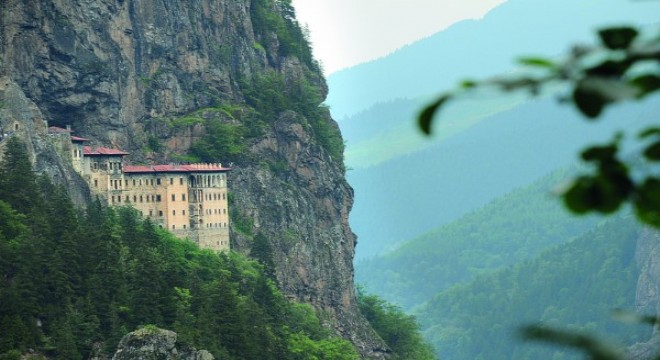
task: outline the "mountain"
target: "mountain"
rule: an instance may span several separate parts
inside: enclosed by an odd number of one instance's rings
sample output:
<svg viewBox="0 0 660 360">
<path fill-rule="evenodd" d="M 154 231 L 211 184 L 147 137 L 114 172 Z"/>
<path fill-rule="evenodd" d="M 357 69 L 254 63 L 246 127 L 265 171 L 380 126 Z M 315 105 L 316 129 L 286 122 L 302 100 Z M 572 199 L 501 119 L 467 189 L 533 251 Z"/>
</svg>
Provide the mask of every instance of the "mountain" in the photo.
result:
<svg viewBox="0 0 660 360">
<path fill-rule="evenodd" d="M 452 89 L 461 79 L 490 77 L 517 71 L 514 60 L 521 56 L 562 56 L 575 43 L 592 43 L 596 40 L 595 27 L 615 23 L 655 23 L 660 4 L 651 2 L 635 3 L 619 1 L 584 1 L 579 4 L 567 1 L 510 0 L 495 8 L 482 19 L 462 22 L 382 58 L 331 75 L 328 80 L 330 92 L 326 101 L 344 133 L 349 182 L 355 190 L 355 202 L 350 221 L 359 241 L 356 258 L 369 258 L 402 241 L 408 240 L 458 217 L 517 187 L 526 185 L 543 175 L 572 161 L 577 151 L 592 141 L 602 141 L 613 128 L 625 128 L 628 124 L 613 125 L 614 115 L 601 123 L 602 129 L 590 128 L 570 110 L 551 104 L 550 98 L 563 95 L 565 90 L 558 87 L 536 101 L 531 101 L 522 94 L 508 95 L 488 93 L 469 96 L 444 110 L 441 119 L 434 123 L 434 134 L 430 139 L 422 137 L 415 127 L 415 117 L 430 97 L 445 89 Z M 651 110 L 635 111 L 617 112 L 617 116 L 638 121 Z"/>
<path fill-rule="evenodd" d="M 168 1 L 28 1 L 3 1 L 0 24 L 0 130 L 26 141 L 36 172 L 50 175 L 57 182 L 68 187 L 81 206 L 90 197 L 82 179 L 74 172 L 70 163 L 56 152 L 47 133 L 47 124 L 62 127 L 70 124 L 78 136 L 89 139 L 91 145 L 119 148 L 129 152 L 132 164 L 195 162 L 230 164 L 233 168 L 229 180 L 232 249 L 249 255 L 256 236 L 264 236 L 272 248 L 277 282 L 287 297 L 310 304 L 322 311 L 335 331 L 353 342 L 365 356 L 382 357 L 385 346 L 357 310 L 353 280 L 353 260 L 355 237 L 347 222 L 354 195 L 344 178 L 341 134 L 326 108 L 320 106 L 327 93 L 326 83 L 295 18 L 290 1 L 261 0 L 176 2 Z"/>
<path fill-rule="evenodd" d="M 330 93 L 326 102 L 331 107 L 333 115 L 343 125 L 347 118 L 376 104 L 402 98 L 412 99 L 435 94 L 441 90 L 453 88 L 458 82 L 466 78 L 480 78 L 492 76 L 510 71 L 517 57 L 534 55 L 549 56 L 558 56 L 569 50 L 572 43 L 594 43 L 595 28 L 609 24 L 624 23 L 655 24 L 658 18 L 654 15 L 660 8 L 655 2 L 630 2 L 615 0 L 588 0 L 577 3 L 566 0 L 555 1 L 539 0 L 509 0 L 487 13 L 483 19 L 461 21 L 436 34 L 407 46 L 385 57 L 331 74 L 328 78 Z"/>
<path fill-rule="evenodd" d="M 531 185 L 514 191 L 496 199 L 479 209 L 471 212 L 455 221 L 402 244 L 393 250 L 381 256 L 358 261 L 356 281 L 374 293 L 381 294 L 387 300 L 409 309 L 424 303 L 438 293 L 457 284 L 468 282 L 480 274 L 528 260 L 549 247 L 566 242 L 595 226 L 597 219 L 593 217 L 581 218 L 567 213 L 557 198 L 552 196 L 552 189 L 568 175 L 569 171 L 556 171 Z"/>
<path fill-rule="evenodd" d="M 616 130 L 632 131 L 649 123 L 653 119 L 649 115 L 657 110 L 658 99 L 638 104 L 622 106 L 611 110 L 599 122 L 587 123 L 572 109 L 561 105 L 551 98 L 525 102 L 521 105 L 486 118 L 455 134 L 429 146 L 423 150 L 369 167 L 352 169 L 346 176 L 355 190 L 355 205 L 350 217 L 352 226 L 358 236 L 359 244 L 356 258 L 361 259 L 375 256 L 401 242 L 406 241 L 458 218 L 463 215 L 516 188 L 527 185 L 554 170 L 576 161 L 578 152 L 587 144 L 608 141 Z"/>
<path fill-rule="evenodd" d="M 636 244 L 641 230 L 632 217 L 612 219 L 568 243 L 549 249 L 533 259 L 505 269 L 480 276 L 469 283 L 458 285 L 438 294 L 417 312 L 426 337 L 436 348 L 440 358 L 463 359 L 579 359 L 584 358 L 569 347 L 549 347 L 520 341 L 518 330 L 522 325 L 539 324 L 553 328 L 606 337 L 610 344 L 629 345 L 649 337 L 651 326 L 625 323 L 611 318 L 613 309 L 635 311 L 636 287 L 640 264 L 636 263 Z"/>
</svg>

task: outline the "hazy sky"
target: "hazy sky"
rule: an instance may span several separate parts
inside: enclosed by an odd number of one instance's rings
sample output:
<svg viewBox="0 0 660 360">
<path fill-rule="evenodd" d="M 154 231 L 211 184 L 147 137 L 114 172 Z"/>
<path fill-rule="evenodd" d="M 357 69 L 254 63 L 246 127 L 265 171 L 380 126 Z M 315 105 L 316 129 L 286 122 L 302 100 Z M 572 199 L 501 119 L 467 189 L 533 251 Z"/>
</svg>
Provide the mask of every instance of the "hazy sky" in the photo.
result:
<svg viewBox="0 0 660 360">
<path fill-rule="evenodd" d="M 323 63 L 326 75 L 343 68 L 384 56 L 405 45 L 435 33 L 462 19 L 483 17 L 484 13 L 506 0 L 293 0 L 300 23 L 309 25 L 315 56 Z"/>
</svg>

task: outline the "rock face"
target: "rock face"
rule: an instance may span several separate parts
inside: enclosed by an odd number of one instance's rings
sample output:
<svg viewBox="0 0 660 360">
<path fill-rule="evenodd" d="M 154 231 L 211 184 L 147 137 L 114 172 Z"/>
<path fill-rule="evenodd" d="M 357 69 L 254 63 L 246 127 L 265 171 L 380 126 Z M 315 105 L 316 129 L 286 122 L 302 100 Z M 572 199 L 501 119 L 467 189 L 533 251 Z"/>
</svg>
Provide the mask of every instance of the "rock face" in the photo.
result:
<svg viewBox="0 0 660 360">
<path fill-rule="evenodd" d="M 176 161 L 189 152 L 191 146 L 208 132 L 208 120 L 253 128 L 255 118 L 261 117 L 260 133 L 245 138 L 245 150 L 230 176 L 230 214 L 235 219 L 231 227 L 233 248 L 248 254 L 254 234 L 261 233 L 271 241 L 279 285 L 289 297 L 309 303 L 326 314 L 328 325 L 353 342 L 365 357 L 383 358 L 385 346 L 359 314 L 355 299 L 352 262 L 356 240 L 347 222 L 353 199 L 352 190 L 345 180 L 342 159 L 333 156 L 323 144 L 324 134 L 310 124 L 316 121 L 332 132 L 338 129 L 326 109 L 316 120 L 290 108 L 280 108 L 266 119 L 249 102 L 250 92 L 265 90 L 255 86 L 256 80 L 276 73 L 292 93 L 305 88 L 325 98 L 327 88 L 319 67 L 291 37 L 287 29 L 297 25 L 287 1 L 259 0 L 140 1 L 134 0 L 5 0 L 0 11 L 0 99 L 0 119 L 0 129 L 20 122 L 40 171 L 45 171 L 71 187 L 81 202 L 85 199 L 84 186 L 68 164 L 48 145 L 44 119 L 52 126 L 71 125 L 77 135 L 91 139 L 92 144 L 129 150 L 133 162 Z M 213 162 L 224 162 L 228 159 L 217 158 Z"/>
<path fill-rule="evenodd" d="M 162 360 L 214 360 L 214 358 L 207 350 L 197 350 L 186 345 L 177 342 L 177 334 L 171 331 L 154 328 L 143 328 L 125 335 L 122 339 L 119 344 L 116 352 L 112 358 L 114 360 L 151 360 L 155 359 Z"/>
<path fill-rule="evenodd" d="M 636 293 L 636 311 L 641 314 L 660 317 L 660 233 L 654 230 L 646 229 L 642 231 L 637 243 L 635 260 L 640 269 Z M 660 333 L 657 325 L 653 330 L 652 338 L 648 342 L 636 344 L 629 349 L 629 358 L 638 360 L 653 359 L 660 353 Z"/>
</svg>

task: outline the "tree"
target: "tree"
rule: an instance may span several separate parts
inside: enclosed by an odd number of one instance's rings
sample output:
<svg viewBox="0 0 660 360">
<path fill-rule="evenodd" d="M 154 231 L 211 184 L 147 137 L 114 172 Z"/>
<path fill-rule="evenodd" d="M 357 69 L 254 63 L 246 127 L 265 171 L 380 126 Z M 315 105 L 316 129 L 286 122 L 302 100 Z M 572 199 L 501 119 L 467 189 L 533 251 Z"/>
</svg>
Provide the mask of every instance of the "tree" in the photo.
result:
<svg viewBox="0 0 660 360">
<path fill-rule="evenodd" d="M 446 92 L 426 107 L 419 115 L 418 122 L 421 129 L 425 134 L 430 134 L 434 115 L 451 100 L 477 88 L 492 87 L 504 91 L 527 91 L 533 95 L 537 95 L 550 85 L 567 84 L 572 90 L 570 95 L 559 100 L 571 102 L 589 120 L 596 120 L 608 106 L 621 102 L 644 99 L 660 90 L 660 37 L 648 35 L 633 27 L 611 27 L 598 31 L 599 45 L 591 47 L 575 47 L 562 62 L 543 58 L 523 58 L 518 61 L 529 70 L 525 75 L 502 77 L 481 81 L 465 80 L 457 90 Z M 595 172 L 578 177 L 562 195 L 565 205 L 573 212 L 580 214 L 589 212 L 612 213 L 626 203 L 632 204 L 639 220 L 660 229 L 660 175 L 648 171 L 660 161 L 660 127 L 653 126 L 638 134 L 642 150 L 630 161 L 621 160 L 620 143 L 623 135 L 617 134 L 610 143 L 591 146 L 581 153 L 581 159 L 595 166 Z M 633 175 L 638 173 L 647 174 L 641 178 Z M 594 65 L 594 58 L 600 59 Z"/>
<path fill-rule="evenodd" d="M 430 134 L 434 115 L 451 100 L 477 88 L 494 87 L 502 91 L 527 91 L 534 96 L 540 94 L 544 88 L 558 83 L 568 85 L 572 90 L 569 96 L 559 99 L 571 103 L 589 120 L 595 120 L 611 105 L 622 102 L 645 99 L 660 90 L 660 37 L 644 34 L 637 28 L 624 26 L 601 29 L 598 33 L 599 45 L 591 47 L 577 47 L 562 61 L 555 61 L 545 58 L 522 58 L 518 61 L 529 69 L 534 69 L 521 76 L 502 77 L 481 81 L 465 80 L 457 90 L 446 92 L 422 110 L 418 118 L 418 125 L 424 134 Z M 634 208 L 639 221 L 660 229 L 660 175 L 654 169 L 660 160 L 660 126 L 652 126 L 638 133 L 638 153 L 633 153 L 632 160 L 621 160 L 620 143 L 624 135 L 616 134 L 610 143 L 590 146 L 581 153 L 582 160 L 594 165 L 593 173 L 579 175 L 561 196 L 568 210 L 578 214 L 593 212 L 611 214 L 627 203 Z M 579 349 L 595 360 L 621 360 L 624 356 L 606 343 L 577 332 L 553 329 L 544 326 L 532 325 L 521 329 L 521 336 L 525 339 L 550 343 Z M 660 321 L 657 317 L 643 317 L 627 316 L 634 317 L 633 321 L 657 326 Z"/>
<path fill-rule="evenodd" d="M 38 195 L 36 180 L 32 172 L 32 168 L 26 151 L 25 144 L 20 141 L 17 136 L 12 136 L 8 141 L 4 152 L 4 156 L 0 162 L 0 198 L 9 204 L 19 213 L 26 214 L 35 207 L 35 199 Z"/>
</svg>

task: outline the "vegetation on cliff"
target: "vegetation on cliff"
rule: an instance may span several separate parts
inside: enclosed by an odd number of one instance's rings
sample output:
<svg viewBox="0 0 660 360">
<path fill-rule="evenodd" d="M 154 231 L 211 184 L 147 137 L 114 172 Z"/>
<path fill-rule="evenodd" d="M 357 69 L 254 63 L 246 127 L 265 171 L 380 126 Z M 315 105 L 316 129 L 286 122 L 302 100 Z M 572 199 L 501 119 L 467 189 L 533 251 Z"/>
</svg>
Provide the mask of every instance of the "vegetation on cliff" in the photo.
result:
<svg viewBox="0 0 660 360">
<path fill-rule="evenodd" d="M 90 204 L 85 214 L 76 210 L 63 189 L 53 186 L 47 179 L 34 177 L 21 143 L 14 137 L 9 142 L 0 167 L 0 312 L 0 356 L 20 353 L 34 349 L 56 359 L 83 359 L 95 352 L 112 352 L 123 335 L 141 325 L 151 324 L 176 331 L 181 340 L 198 348 L 206 349 L 220 359 L 356 359 L 358 355 L 350 343 L 334 336 L 322 325 L 311 307 L 287 301 L 262 264 L 233 253 L 220 255 L 197 248 L 193 243 L 179 240 L 140 217 L 130 208 L 106 209 L 98 203 Z"/>
<path fill-rule="evenodd" d="M 433 349 L 422 337 L 419 331 L 419 326 L 415 317 L 404 313 L 399 307 L 388 303 L 376 295 L 365 293 L 363 288 L 358 287 L 358 305 L 361 312 L 381 338 L 390 346 L 392 351 L 391 356 L 391 360 L 404 360 L 408 359 L 423 360 L 432 360 L 436 359 Z"/>
</svg>

